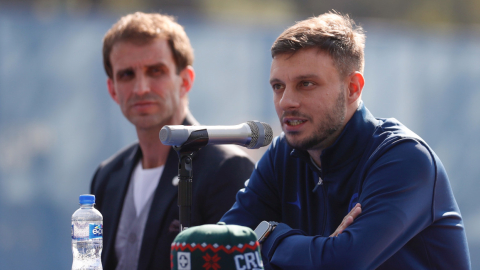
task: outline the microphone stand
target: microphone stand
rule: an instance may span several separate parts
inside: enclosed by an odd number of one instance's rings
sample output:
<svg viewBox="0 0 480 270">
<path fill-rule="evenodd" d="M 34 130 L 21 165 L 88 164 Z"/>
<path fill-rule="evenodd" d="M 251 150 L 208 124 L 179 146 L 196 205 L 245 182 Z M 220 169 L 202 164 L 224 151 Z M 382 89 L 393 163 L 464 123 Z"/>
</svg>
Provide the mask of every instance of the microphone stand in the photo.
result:
<svg viewBox="0 0 480 270">
<path fill-rule="evenodd" d="M 188 229 L 191 225 L 192 190 L 193 168 L 193 156 L 204 146 L 208 144 L 208 134 L 206 129 L 203 129 L 192 132 L 187 140 L 180 146 L 174 146 L 173 148 L 177 153 L 179 157 L 179 167 L 178 176 L 179 180 L 178 187 L 178 199 L 179 213 L 180 231 Z"/>
</svg>

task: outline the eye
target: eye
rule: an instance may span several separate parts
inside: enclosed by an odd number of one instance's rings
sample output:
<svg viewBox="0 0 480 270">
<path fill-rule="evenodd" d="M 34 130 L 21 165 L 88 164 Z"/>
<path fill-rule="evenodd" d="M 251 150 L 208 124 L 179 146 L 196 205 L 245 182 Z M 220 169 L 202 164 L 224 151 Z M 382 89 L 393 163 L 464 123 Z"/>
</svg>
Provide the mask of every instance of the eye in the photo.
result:
<svg viewBox="0 0 480 270">
<path fill-rule="evenodd" d="M 272 89 L 275 91 L 279 91 L 277 90 L 283 89 L 283 85 L 279 83 L 274 83 L 276 84 L 272 84 Z"/>
<path fill-rule="evenodd" d="M 154 66 L 149 68 L 148 69 L 148 73 L 149 75 L 154 77 L 162 75 L 166 73 L 166 68 L 162 66 Z"/>
<path fill-rule="evenodd" d="M 315 85 L 311 82 L 307 81 L 303 81 L 300 83 L 302 87 L 309 87 Z"/>
<path fill-rule="evenodd" d="M 152 74 L 156 74 L 161 72 L 160 68 L 154 67 L 155 68 L 151 68 L 150 71 Z"/>
<path fill-rule="evenodd" d="M 124 81 L 128 80 L 134 77 L 134 75 L 135 75 L 133 70 L 128 69 L 128 70 L 121 71 L 117 73 L 117 80 Z"/>
</svg>

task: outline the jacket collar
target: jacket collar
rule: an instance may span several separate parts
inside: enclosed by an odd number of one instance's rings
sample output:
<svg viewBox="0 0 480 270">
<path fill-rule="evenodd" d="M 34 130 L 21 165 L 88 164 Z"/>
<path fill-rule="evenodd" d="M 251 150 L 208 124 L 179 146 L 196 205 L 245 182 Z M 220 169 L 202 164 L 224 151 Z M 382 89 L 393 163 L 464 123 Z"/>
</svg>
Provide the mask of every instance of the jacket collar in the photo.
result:
<svg viewBox="0 0 480 270">
<path fill-rule="evenodd" d="M 155 254 L 156 247 L 155 246 L 159 238 L 159 233 L 164 230 L 164 226 L 170 226 L 169 221 L 167 218 L 169 209 L 177 197 L 179 187 L 172 185 L 172 179 L 178 175 L 178 156 L 174 149 L 170 147 L 170 149 L 160 181 L 155 191 L 154 196 L 147 221 L 145 225 L 144 233 L 139 256 L 138 270 L 148 270 Z M 198 121 L 193 117 L 189 112 L 181 125 L 198 125 Z"/>
<path fill-rule="evenodd" d="M 139 256 L 139 262 L 138 269 L 143 270 L 147 269 L 153 257 L 158 234 L 161 229 L 159 226 L 165 225 L 166 214 L 172 202 L 177 197 L 178 188 L 171 184 L 172 178 L 178 174 L 178 154 L 171 148 L 168 155 L 164 170 L 161 177 L 159 184 L 154 194 L 154 198 L 145 227 L 141 250 Z M 109 265 L 114 265 L 115 261 L 114 241 L 118 226 L 125 197 L 134 167 L 139 162 L 142 157 L 142 152 L 138 142 L 130 151 L 122 166 L 119 170 L 112 172 L 110 181 L 108 181 L 107 190 L 104 201 L 109 206 L 104 209 L 113 209 L 103 215 L 113 216 L 109 219 L 115 221 L 104 225 L 109 229 L 104 230 L 110 234 L 108 243 L 104 244 L 104 251 L 102 255 L 106 257 Z M 181 125 L 198 125 L 198 121 L 188 112 Z"/>
<path fill-rule="evenodd" d="M 137 144 L 135 148 L 131 151 L 127 158 L 127 159 L 124 160 L 124 165 L 130 164 L 131 166 L 129 176 L 133 171 L 133 165 L 136 165 L 142 157 L 142 152 L 139 144 Z M 196 120 L 190 112 L 189 111 L 186 115 L 186 116 L 181 125 L 199 125 L 198 121 Z M 170 151 L 174 151 L 172 148 Z"/>
<path fill-rule="evenodd" d="M 320 158 L 322 166 L 321 165 L 322 175 L 339 169 L 357 159 L 364 151 L 378 123 L 378 122 L 363 104 L 363 102 L 361 102 L 356 111 L 334 143 L 330 146 L 322 151 Z M 308 164 L 314 171 L 318 171 L 312 162 L 308 152 L 303 150 L 294 149 L 291 153 L 292 156 L 300 158 Z"/>
<path fill-rule="evenodd" d="M 199 123 L 193 116 L 189 111 L 186 115 L 186 116 L 183 122 L 182 121 L 182 125 L 199 125 Z"/>
</svg>

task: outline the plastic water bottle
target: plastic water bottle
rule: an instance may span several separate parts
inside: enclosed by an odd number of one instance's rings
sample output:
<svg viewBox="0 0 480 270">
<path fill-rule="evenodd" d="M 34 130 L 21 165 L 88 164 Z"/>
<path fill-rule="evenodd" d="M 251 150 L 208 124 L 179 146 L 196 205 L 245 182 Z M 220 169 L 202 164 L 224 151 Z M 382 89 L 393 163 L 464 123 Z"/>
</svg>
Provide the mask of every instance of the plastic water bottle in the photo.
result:
<svg viewBox="0 0 480 270">
<path fill-rule="evenodd" d="M 95 195 L 88 194 L 79 196 L 80 206 L 81 207 L 72 214 L 72 247 L 73 257 L 72 270 L 102 270 L 101 257 L 101 253 L 103 246 L 103 217 L 99 211 L 94 208 L 95 200 Z"/>
</svg>

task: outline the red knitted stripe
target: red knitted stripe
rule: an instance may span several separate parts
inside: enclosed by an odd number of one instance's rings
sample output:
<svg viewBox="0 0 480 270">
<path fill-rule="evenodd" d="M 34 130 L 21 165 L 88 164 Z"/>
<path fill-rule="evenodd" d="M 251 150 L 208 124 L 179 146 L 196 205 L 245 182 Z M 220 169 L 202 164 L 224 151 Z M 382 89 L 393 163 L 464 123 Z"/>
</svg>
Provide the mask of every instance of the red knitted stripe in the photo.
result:
<svg viewBox="0 0 480 270">
<path fill-rule="evenodd" d="M 196 244 L 193 248 L 190 244 L 183 245 L 181 244 L 177 246 L 176 244 L 172 244 L 171 250 L 174 251 L 179 251 L 177 250 L 183 251 L 187 249 L 189 249 L 191 253 L 192 252 L 198 249 L 204 252 L 209 249 L 213 251 L 213 252 L 217 252 L 221 250 L 228 254 L 232 253 L 236 251 L 243 253 L 247 248 L 252 250 L 256 250 L 259 245 L 258 241 L 256 241 L 254 245 L 245 244 L 242 248 L 238 248 L 238 246 L 234 246 L 228 250 L 225 246 L 221 245 L 220 245 L 216 248 L 214 248 L 212 244 L 208 244 L 208 245 L 204 247 L 200 244 Z"/>
</svg>

